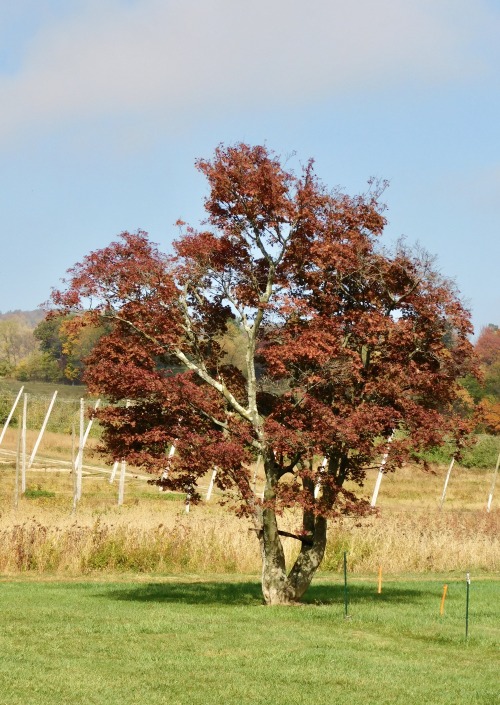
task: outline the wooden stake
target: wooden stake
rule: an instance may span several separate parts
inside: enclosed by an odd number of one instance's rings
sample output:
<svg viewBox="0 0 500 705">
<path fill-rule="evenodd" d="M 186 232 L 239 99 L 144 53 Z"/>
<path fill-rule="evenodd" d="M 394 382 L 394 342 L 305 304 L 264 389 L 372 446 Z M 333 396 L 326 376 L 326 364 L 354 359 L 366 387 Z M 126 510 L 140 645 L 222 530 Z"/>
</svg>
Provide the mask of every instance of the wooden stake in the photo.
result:
<svg viewBox="0 0 500 705">
<path fill-rule="evenodd" d="M 443 591 L 440 606 L 440 615 L 442 616 L 444 613 L 445 600 L 447 593 L 448 586 L 446 583 L 443 587 Z"/>
<path fill-rule="evenodd" d="M 84 426 L 84 415 L 85 411 L 84 406 L 84 400 L 82 397 L 80 400 L 79 427 L 79 442 L 78 461 L 76 469 L 76 497 L 77 501 L 80 501 L 82 494 L 83 457 L 83 448 Z"/>
<path fill-rule="evenodd" d="M 22 458 L 21 471 L 21 493 L 24 494 L 26 490 L 26 438 L 27 416 L 27 405 L 28 397 L 27 393 L 24 393 L 23 398 L 22 428 L 21 435 L 21 454 Z"/>
<path fill-rule="evenodd" d="M 0 435 L 0 445 L 1 445 L 7 429 L 14 413 L 20 398 L 24 389 L 24 386 L 22 386 L 18 393 L 10 412 L 4 425 L 2 431 Z"/>
<path fill-rule="evenodd" d="M 120 506 L 123 505 L 124 499 L 125 480 L 126 466 L 126 461 L 121 461 L 120 475 L 119 480 L 118 505 Z"/>
<path fill-rule="evenodd" d="M 440 502 L 439 509 L 441 510 L 445 501 L 446 493 L 447 488 L 451 473 L 455 460 L 455 456 L 453 456 L 449 466 L 445 480 L 444 486 Z"/>
<path fill-rule="evenodd" d="M 88 423 L 83 437 L 83 441 L 82 452 L 85 447 L 91 429 L 93 424 L 94 418 L 91 418 Z M 80 457 L 80 451 L 79 451 L 76 458 L 74 462 L 74 468 L 79 463 Z M 100 402 L 99 398 L 94 405 L 94 412 L 98 409 Z"/>
<path fill-rule="evenodd" d="M 206 499 L 207 503 L 210 500 L 214 485 L 214 483 L 216 476 L 217 472 L 217 468 L 216 467 L 213 471 L 206 495 Z"/>
<path fill-rule="evenodd" d="M 57 396 L 57 389 L 54 393 L 45 416 L 42 426 L 36 441 L 29 460 L 28 465 L 28 470 L 32 465 L 37 451 L 45 430 L 54 404 Z"/>
<path fill-rule="evenodd" d="M 490 512 L 491 508 L 496 481 L 497 476 L 500 464 L 500 454 L 499 454 L 494 472 L 492 482 L 488 499 L 487 508 L 487 512 Z"/>
<path fill-rule="evenodd" d="M 119 480 L 118 501 L 118 506 L 123 505 L 124 499 L 125 483 L 126 465 L 126 461 L 122 459 L 121 463 Z M 131 403 L 129 399 L 126 400 L 125 408 L 127 409 L 130 407 Z"/>
<path fill-rule="evenodd" d="M 16 510 L 18 508 L 19 498 L 19 479 L 21 447 L 21 442 L 22 434 L 21 429 L 21 425 L 19 422 L 18 427 L 18 432 L 16 454 L 15 480 L 14 497 L 14 506 Z"/>
<path fill-rule="evenodd" d="M 73 493 L 72 514 L 75 514 L 78 500 L 77 495 L 77 469 L 75 463 L 75 438 L 76 434 L 75 429 L 75 424 L 73 421 L 72 426 L 72 460 L 71 473 Z"/>
<path fill-rule="evenodd" d="M 382 592 L 382 567 L 380 564 L 378 574 L 378 583 L 377 594 L 381 594 Z"/>
<path fill-rule="evenodd" d="M 393 430 L 387 441 L 386 450 L 382 458 L 381 463 L 378 474 L 371 502 L 371 506 L 374 507 L 376 504 L 381 483 L 384 472 L 384 470 L 387 460 L 389 454 L 390 444 L 392 442 L 394 435 L 394 430 Z"/>
<path fill-rule="evenodd" d="M 113 465 L 112 471 L 110 476 L 110 480 L 109 481 L 111 485 L 114 481 L 118 467 L 119 463 L 119 461 L 115 461 Z"/>
<path fill-rule="evenodd" d="M 171 446 L 167 457 L 167 462 L 166 466 L 161 475 L 161 479 L 164 480 L 168 478 L 170 463 L 171 458 L 174 456 L 176 449 L 175 441 Z M 163 489 L 160 486 L 159 490 Z"/>
</svg>

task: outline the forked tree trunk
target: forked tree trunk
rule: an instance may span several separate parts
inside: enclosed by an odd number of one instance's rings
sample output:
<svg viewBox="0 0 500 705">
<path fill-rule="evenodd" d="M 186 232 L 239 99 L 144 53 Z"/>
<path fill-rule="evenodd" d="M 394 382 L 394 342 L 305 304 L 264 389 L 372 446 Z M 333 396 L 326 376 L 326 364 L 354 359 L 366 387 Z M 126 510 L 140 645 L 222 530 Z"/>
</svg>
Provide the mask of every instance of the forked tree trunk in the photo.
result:
<svg viewBox="0 0 500 705">
<path fill-rule="evenodd" d="M 326 546 L 326 540 L 327 520 L 323 517 L 316 517 L 310 512 L 303 512 L 303 528 L 307 535 L 309 540 L 303 543 L 299 554 L 289 573 L 287 574 L 284 552 L 277 524 L 276 513 L 272 508 L 266 507 L 262 513 L 262 530 L 260 534 L 260 539 L 262 558 L 262 587 L 264 602 L 268 605 L 281 605 L 292 604 L 300 600 L 308 588 L 323 558 Z M 267 475 L 266 488 L 264 497 L 267 502 L 271 502 L 275 496 L 275 482 L 272 471 Z"/>
<path fill-rule="evenodd" d="M 288 576 L 288 581 L 293 588 L 295 601 L 300 600 L 309 587 L 314 576 L 321 563 L 324 556 L 326 545 L 327 519 L 323 517 L 316 517 L 314 521 L 314 527 L 312 535 L 312 545 L 303 544 L 300 552 Z"/>
<path fill-rule="evenodd" d="M 264 602 L 268 605 L 292 604 L 300 600 L 310 585 L 315 574 L 321 563 L 325 552 L 327 521 L 324 517 L 316 517 L 314 521 L 315 526 L 311 536 L 311 543 L 302 542 L 302 547 L 289 573 L 287 573 L 283 548 L 277 525 L 275 511 L 266 508 L 263 512 L 263 525 L 260 539 L 262 556 L 262 587 Z"/>
<path fill-rule="evenodd" d="M 262 587 L 264 602 L 268 605 L 290 604 L 295 601 L 293 589 L 288 580 L 286 569 L 285 558 L 282 543 L 278 531 L 275 511 L 266 507 L 263 511 L 263 521 L 261 537 L 262 569 Z"/>
</svg>

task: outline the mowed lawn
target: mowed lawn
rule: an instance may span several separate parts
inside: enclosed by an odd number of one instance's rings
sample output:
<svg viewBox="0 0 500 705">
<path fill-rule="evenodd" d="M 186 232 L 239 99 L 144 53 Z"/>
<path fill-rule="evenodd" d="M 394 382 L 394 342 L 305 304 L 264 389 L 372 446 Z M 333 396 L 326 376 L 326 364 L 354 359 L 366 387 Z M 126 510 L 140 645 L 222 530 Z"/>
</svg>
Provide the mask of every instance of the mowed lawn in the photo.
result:
<svg viewBox="0 0 500 705">
<path fill-rule="evenodd" d="M 202 582 L 187 578 L 129 582 L 84 582 L 0 581 L 0 705 L 52 705 L 89 704 L 109 705 L 204 704 L 221 703 L 281 705 L 368 705 L 401 704 L 437 705 L 478 703 L 489 705 L 500 703 L 500 581 L 485 579 L 472 581 L 470 595 L 469 640 L 465 640 L 465 580 L 450 580 L 444 615 L 439 616 L 442 580 L 396 580 L 384 583 L 382 595 L 377 595 L 375 582 L 352 581 L 349 586 L 349 618 L 345 620 L 342 581 L 318 582 L 308 593 L 309 605 L 268 608 L 260 604 L 259 582 L 214 579 Z"/>
</svg>

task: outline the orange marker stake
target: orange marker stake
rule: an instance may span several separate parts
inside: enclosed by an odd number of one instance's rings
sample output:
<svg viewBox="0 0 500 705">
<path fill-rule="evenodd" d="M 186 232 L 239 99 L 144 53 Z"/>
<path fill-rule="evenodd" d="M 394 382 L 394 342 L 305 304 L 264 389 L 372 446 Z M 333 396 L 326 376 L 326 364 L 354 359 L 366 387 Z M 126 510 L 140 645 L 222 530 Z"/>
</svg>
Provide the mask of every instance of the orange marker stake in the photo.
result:
<svg viewBox="0 0 500 705">
<path fill-rule="evenodd" d="M 379 566 L 378 577 L 378 588 L 377 593 L 380 594 L 382 593 L 382 566 Z"/>
<path fill-rule="evenodd" d="M 440 613 L 441 617 L 444 613 L 444 610 L 445 600 L 447 592 L 448 586 L 446 583 L 443 587 L 443 592 L 441 600 L 440 609 Z"/>
</svg>

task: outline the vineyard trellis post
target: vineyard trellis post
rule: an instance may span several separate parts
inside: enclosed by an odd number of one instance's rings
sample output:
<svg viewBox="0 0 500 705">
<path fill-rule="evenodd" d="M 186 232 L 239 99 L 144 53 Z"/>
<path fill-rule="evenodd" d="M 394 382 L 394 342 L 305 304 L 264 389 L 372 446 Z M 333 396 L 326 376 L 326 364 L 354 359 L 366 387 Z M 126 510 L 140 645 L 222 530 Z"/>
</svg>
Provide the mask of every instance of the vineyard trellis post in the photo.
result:
<svg viewBox="0 0 500 705">
<path fill-rule="evenodd" d="M 125 482 L 126 468 L 126 462 L 122 459 L 120 467 L 119 487 L 118 494 L 118 506 L 123 505 L 124 499 Z"/>
<path fill-rule="evenodd" d="M 28 394 L 24 392 L 23 399 L 22 424 L 21 437 L 21 493 L 24 494 L 26 490 L 26 445 L 27 423 L 27 414 Z"/>
<path fill-rule="evenodd" d="M 76 500 L 80 501 L 82 493 L 83 456 L 84 423 L 84 399 L 80 398 L 79 419 L 79 447 L 76 465 Z"/>
<path fill-rule="evenodd" d="M 391 443 L 394 437 L 394 429 L 387 440 L 386 449 L 382 458 L 377 477 L 371 501 L 371 506 L 375 507 L 377 500 L 385 467 L 388 457 Z"/>
<path fill-rule="evenodd" d="M 448 483 L 450 478 L 452 469 L 455 462 L 455 456 L 454 454 L 450 463 L 446 476 L 442 494 L 440 501 L 439 508 L 441 510 L 443 506 L 445 500 Z"/>
<path fill-rule="evenodd" d="M 76 481 L 77 473 L 77 469 L 75 461 L 75 440 L 76 432 L 75 427 L 75 423 L 73 420 L 72 425 L 72 438 L 71 451 L 72 455 L 71 472 L 72 482 L 73 496 L 72 511 L 73 515 L 76 511 L 77 503 L 77 479 Z"/>
<path fill-rule="evenodd" d="M 117 502 L 118 506 L 123 505 L 124 499 L 125 484 L 126 468 L 126 461 L 122 458 L 120 465 L 119 487 L 118 490 L 118 500 Z M 125 408 L 129 408 L 131 403 L 127 398 Z"/>
<path fill-rule="evenodd" d="M 2 431 L 0 435 L 0 445 L 1 445 L 10 422 L 12 418 L 20 398 L 24 390 L 24 384 L 20 389 L 18 393 L 11 409 L 4 425 Z"/>
<path fill-rule="evenodd" d="M 91 418 L 88 423 L 83 436 L 82 453 L 86 445 L 88 438 L 89 434 L 93 424 L 94 418 Z M 74 468 L 79 463 L 80 459 L 80 449 L 74 462 Z M 94 412 L 97 410 L 100 404 L 100 399 L 98 399 L 94 406 Z M 82 398 L 81 402 L 84 400 Z"/>
<path fill-rule="evenodd" d="M 22 437 L 21 422 L 18 425 L 18 430 L 16 448 L 16 455 L 15 476 L 14 499 L 14 506 L 16 510 L 18 508 L 19 498 L 20 465 L 21 445 Z"/>
<path fill-rule="evenodd" d="M 212 473 L 207 492 L 205 501 L 209 501 L 211 497 L 217 472 L 217 468 L 215 468 Z"/>
<path fill-rule="evenodd" d="M 495 487 L 498 472 L 500 464 L 500 453 L 499 453 L 496 464 L 494 472 L 487 505 L 487 512 L 489 513 L 491 509 L 491 504 L 492 504 Z"/>
<path fill-rule="evenodd" d="M 109 481 L 109 482 L 111 485 L 114 481 L 119 464 L 119 461 L 115 461 L 112 469 Z"/>
<path fill-rule="evenodd" d="M 42 426 L 34 446 L 30 457 L 28 463 L 28 470 L 32 466 L 35 456 L 44 433 L 51 413 L 53 407 L 58 393 L 57 390 L 54 393 L 45 416 Z"/>
</svg>

